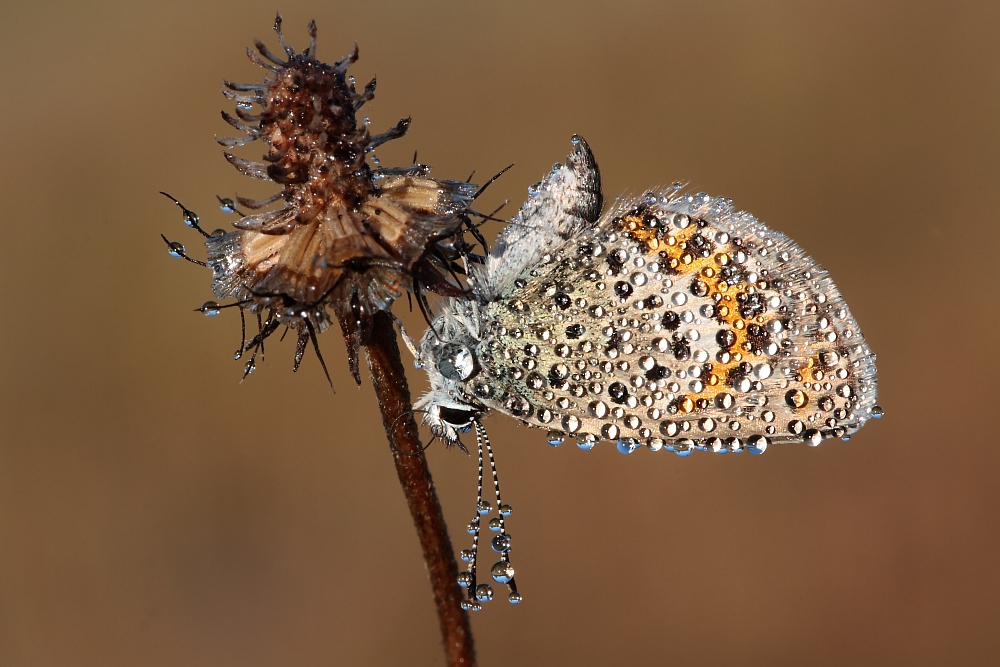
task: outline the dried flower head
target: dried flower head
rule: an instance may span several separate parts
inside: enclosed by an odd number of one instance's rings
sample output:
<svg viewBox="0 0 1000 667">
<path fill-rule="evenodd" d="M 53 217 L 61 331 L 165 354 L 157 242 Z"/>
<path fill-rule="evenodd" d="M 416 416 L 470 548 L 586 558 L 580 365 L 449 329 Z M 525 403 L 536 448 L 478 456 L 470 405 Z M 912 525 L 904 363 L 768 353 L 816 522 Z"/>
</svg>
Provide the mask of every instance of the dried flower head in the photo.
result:
<svg viewBox="0 0 1000 667">
<path fill-rule="evenodd" d="M 406 290 L 416 293 L 422 307 L 422 288 L 453 296 L 464 292 L 455 280 L 454 261 L 466 248 L 460 232 L 469 223 L 468 208 L 476 195 L 475 184 L 430 178 L 428 166 L 381 167 L 374 155 L 370 166 L 367 157 L 377 146 L 405 135 L 411 120 L 407 117 L 382 134 L 370 135 L 367 120 L 358 124 L 357 111 L 374 96 L 375 78 L 359 93 L 346 69 L 358 59 L 358 49 L 332 66 L 316 60 L 316 23 L 309 23 L 310 45 L 299 55 L 284 41 L 279 14 L 274 24 L 285 58 L 274 55 L 259 39 L 254 42 L 260 55 L 247 48 L 249 59 L 270 73 L 261 84 L 224 83 L 223 93 L 236 102 L 236 117 L 223 111 L 222 117 L 246 136 L 217 140 L 228 149 L 260 141 L 267 148 L 262 162 L 251 162 L 225 151 L 225 158 L 244 175 L 283 186 L 274 196 L 258 200 L 236 196 L 239 206 L 256 211 L 234 222 L 235 231 L 207 234 L 208 266 L 214 271 L 213 290 L 218 299 L 237 299 L 235 305 L 256 315 L 261 331 L 236 354 L 254 349 L 246 371 L 252 371 L 257 350 L 281 324 L 297 330 L 296 370 L 307 344 L 330 325 L 327 309 L 331 309 L 342 327 L 352 374 L 359 383 L 358 347 L 368 340 L 374 313 L 386 308 Z M 223 209 L 239 213 L 236 202 L 224 198 Z M 207 313 L 221 307 L 211 302 L 201 309 Z"/>
</svg>

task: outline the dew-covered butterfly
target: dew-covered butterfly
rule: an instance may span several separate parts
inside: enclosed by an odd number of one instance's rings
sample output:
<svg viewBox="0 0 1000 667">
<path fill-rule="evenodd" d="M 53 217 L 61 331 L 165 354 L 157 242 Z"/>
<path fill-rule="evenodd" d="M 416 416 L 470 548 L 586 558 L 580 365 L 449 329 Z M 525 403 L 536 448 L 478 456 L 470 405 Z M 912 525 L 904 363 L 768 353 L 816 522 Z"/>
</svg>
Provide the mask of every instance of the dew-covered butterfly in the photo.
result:
<svg viewBox="0 0 1000 667">
<path fill-rule="evenodd" d="M 585 140 L 575 136 L 572 154 L 529 190 L 529 199 L 503 231 L 482 265 L 471 267 L 469 296 L 444 299 L 417 349 L 417 363 L 428 372 L 430 389 L 416 404 L 433 433 L 446 442 L 456 442 L 460 431 L 475 426 L 482 466 L 483 442 L 493 459 L 480 420 L 494 410 L 548 431 L 548 443 L 558 445 L 570 436 L 582 450 L 609 439 L 625 454 L 643 446 L 685 456 L 696 450 L 724 453 L 761 453 L 772 443 L 804 443 L 815 446 L 830 437 L 848 438 L 882 410 L 876 404 L 876 359 L 836 287 L 823 269 L 789 238 L 766 227 L 749 213 L 734 210 L 729 200 L 682 192 L 680 185 L 650 190 L 638 198 L 617 200 L 603 215 L 599 169 Z M 507 584 L 510 540 L 501 518 L 492 520 L 494 547 L 504 556 L 494 569 Z M 475 583 L 474 566 L 462 576 L 481 602 L 493 594 Z M 478 517 L 470 526 L 478 544 Z"/>
</svg>

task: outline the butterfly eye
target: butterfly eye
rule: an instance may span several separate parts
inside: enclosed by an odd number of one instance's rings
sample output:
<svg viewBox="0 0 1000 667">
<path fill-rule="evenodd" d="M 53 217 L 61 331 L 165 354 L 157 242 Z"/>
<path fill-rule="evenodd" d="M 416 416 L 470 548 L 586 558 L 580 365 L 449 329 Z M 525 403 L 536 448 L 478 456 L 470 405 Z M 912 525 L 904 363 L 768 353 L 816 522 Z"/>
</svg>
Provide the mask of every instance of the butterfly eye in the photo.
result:
<svg viewBox="0 0 1000 667">
<path fill-rule="evenodd" d="M 477 413 L 471 410 L 463 410 L 441 406 L 439 409 L 439 416 L 441 420 L 453 426 L 458 427 L 469 425 Z"/>
<path fill-rule="evenodd" d="M 447 343 L 439 349 L 437 363 L 438 369 L 444 377 L 450 380 L 463 381 L 469 380 L 478 372 L 479 368 L 475 357 L 469 349 L 463 345 L 456 343 Z"/>
</svg>

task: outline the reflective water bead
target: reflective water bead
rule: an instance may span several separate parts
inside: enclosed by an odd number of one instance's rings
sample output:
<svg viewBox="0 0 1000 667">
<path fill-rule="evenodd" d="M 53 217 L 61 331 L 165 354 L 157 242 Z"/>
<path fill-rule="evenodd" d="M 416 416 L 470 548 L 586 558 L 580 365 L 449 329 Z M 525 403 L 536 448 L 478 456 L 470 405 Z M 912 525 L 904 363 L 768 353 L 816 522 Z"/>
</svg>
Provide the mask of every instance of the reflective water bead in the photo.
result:
<svg viewBox="0 0 1000 667">
<path fill-rule="evenodd" d="M 475 590 L 475 595 L 478 601 L 483 602 L 489 602 L 492 598 L 494 593 L 491 585 L 484 583 L 478 585 Z"/>
<path fill-rule="evenodd" d="M 498 517 L 495 517 L 489 520 L 488 526 L 490 531 L 495 532 L 500 532 L 503 528 L 503 523 L 502 519 Z"/>
<path fill-rule="evenodd" d="M 767 449 L 768 443 L 767 438 L 761 435 L 756 435 L 749 438 L 747 442 L 747 450 L 753 454 L 762 454 Z"/>
<path fill-rule="evenodd" d="M 213 301 L 207 301 L 198 309 L 208 317 L 213 317 L 219 314 L 220 310 L 219 304 Z"/>
<path fill-rule="evenodd" d="M 493 510 L 491 505 L 488 501 L 482 500 L 478 502 L 477 510 L 478 514 L 483 515 L 489 514 Z"/>
<path fill-rule="evenodd" d="M 562 432 L 553 430 L 548 432 L 546 439 L 547 443 L 554 447 L 561 445 L 565 440 L 565 434 Z"/>
<path fill-rule="evenodd" d="M 514 568 L 509 562 L 501 560 L 494 564 L 491 569 L 491 575 L 495 582 L 506 584 L 514 578 Z"/>
<path fill-rule="evenodd" d="M 464 562 L 468 562 L 472 561 L 475 556 L 474 552 L 470 549 L 465 549 L 460 552 L 460 559 Z"/>
<path fill-rule="evenodd" d="M 522 597 L 519 593 L 515 592 L 511 592 L 508 596 L 508 602 L 512 604 L 516 604 L 521 603 Z"/>
<path fill-rule="evenodd" d="M 509 551 L 511 547 L 511 538 L 510 534 L 503 534 L 492 537 L 491 546 L 493 550 L 499 553 L 503 553 Z"/>
<path fill-rule="evenodd" d="M 623 454 L 630 454 L 636 450 L 639 446 L 638 442 L 633 438 L 619 438 L 616 444 L 618 451 Z"/>
<path fill-rule="evenodd" d="M 498 512 L 501 516 L 506 517 L 512 515 L 512 509 L 511 505 L 507 504 L 501 504 L 498 508 Z"/>
<path fill-rule="evenodd" d="M 466 588 L 470 586 L 472 582 L 472 574 L 469 572 L 463 572 L 458 575 L 457 581 L 460 587 Z"/>
</svg>

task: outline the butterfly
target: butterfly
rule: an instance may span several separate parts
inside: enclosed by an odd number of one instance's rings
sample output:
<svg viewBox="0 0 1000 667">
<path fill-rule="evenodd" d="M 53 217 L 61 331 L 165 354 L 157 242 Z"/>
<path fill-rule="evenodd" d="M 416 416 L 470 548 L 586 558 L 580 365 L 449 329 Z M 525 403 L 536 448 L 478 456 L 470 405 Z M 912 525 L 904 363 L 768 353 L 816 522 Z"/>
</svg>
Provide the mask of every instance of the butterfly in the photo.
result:
<svg viewBox="0 0 1000 667">
<path fill-rule="evenodd" d="M 482 472 L 483 418 L 493 410 L 547 431 L 547 441 L 555 446 L 572 437 L 583 450 L 607 439 L 625 454 L 642 447 L 686 456 L 697 450 L 725 453 L 762 453 L 770 444 L 803 443 L 814 446 L 831 437 L 849 438 L 871 418 L 878 417 L 875 357 L 831 278 L 797 244 L 724 199 L 683 192 L 680 183 L 616 201 L 602 214 L 601 174 L 587 142 L 575 135 L 569 157 L 529 190 L 529 198 L 501 234 L 482 265 L 470 267 L 470 295 L 443 300 L 416 351 L 417 364 L 427 372 L 430 389 L 414 404 L 433 433 L 447 443 L 458 442 L 459 432 L 475 426 Z"/>
<path fill-rule="evenodd" d="M 482 268 L 472 267 L 470 296 L 445 299 L 419 345 L 419 362 L 428 374 L 431 389 L 417 402 L 434 434 L 453 443 L 459 430 L 495 410 L 549 431 L 550 442 L 574 436 L 583 449 L 608 439 L 629 452 L 640 446 L 684 454 L 696 449 L 719 452 L 764 451 L 768 444 L 802 442 L 815 446 L 828 437 L 850 438 L 869 418 L 878 416 L 875 358 L 833 281 L 798 245 L 745 212 L 736 212 L 729 200 L 682 192 L 679 184 L 618 201 L 601 216 L 600 172 L 589 147 L 581 137 L 574 137 L 575 150 L 530 191 L 529 199 L 499 237 Z"/>
</svg>

